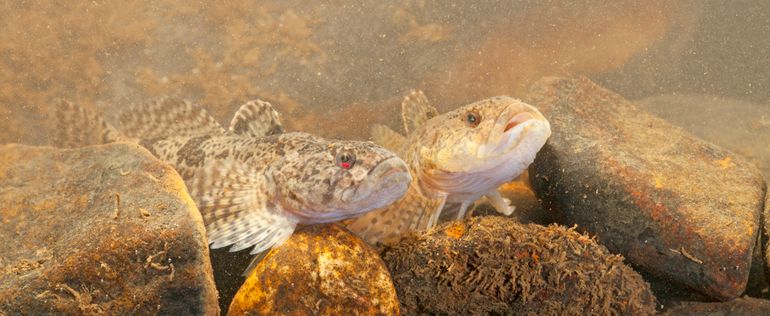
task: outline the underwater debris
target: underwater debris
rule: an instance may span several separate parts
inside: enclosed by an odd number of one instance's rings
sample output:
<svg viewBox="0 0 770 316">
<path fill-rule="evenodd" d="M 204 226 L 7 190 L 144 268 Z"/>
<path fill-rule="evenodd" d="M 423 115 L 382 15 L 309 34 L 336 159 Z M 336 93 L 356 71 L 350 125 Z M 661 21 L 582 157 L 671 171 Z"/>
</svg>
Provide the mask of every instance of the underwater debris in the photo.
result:
<svg viewBox="0 0 770 316">
<path fill-rule="evenodd" d="M 113 218 L 116 219 L 118 219 L 120 212 L 120 195 L 119 193 L 115 193 L 114 196 L 115 197 L 114 212 Z"/>
<path fill-rule="evenodd" d="M 746 296 L 726 302 L 681 302 L 677 303 L 663 311 L 660 315 L 663 316 L 711 316 L 734 315 L 770 315 L 770 300 L 755 298 Z"/>
<path fill-rule="evenodd" d="M 601 315 L 653 315 L 655 311 L 655 299 L 648 285 L 639 274 L 623 263 L 622 256 L 611 254 L 593 239 L 565 227 L 557 225 L 545 226 L 533 224 L 521 224 L 512 219 L 498 216 L 487 216 L 445 223 L 426 233 L 407 236 L 399 243 L 383 250 L 383 259 L 390 269 L 404 314 L 468 315 L 472 314 Z"/>
<path fill-rule="evenodd" d="M 305 226 L 296 232 L 282 245 L 271 250 L 249 275 L 230 304 L 228 315 L 265 315 L 278 314 L 301 315 L 399 315 L 399 306 L 396 292 L 387 269 L 377 253 L 358 238 L 345 229 L 336 224 Z"/>
<path fill-rule="evenodd" d="M 760 230 L 760 216 L 764 193 L 764 183 L 761 172 L 743 157 L 700 139 L 673 125 L 640 109 L 620 96 L 595 84 L 586 78 L 546 78 L 534 85 L 527 101 L 537 105 L 554 126 L 559 126 L 538 155 L 530 171 L 533 189 L 548 209 L 555 211 L 560 222 L 566 225 L 576 224 L 597 237 L 610 251 L 624 255 L 628 261 L 641 270 L 670 280 L 681 287 L 693 289 L 715 299 L 729 300 L 743 293 L 747 283 L 756 239 Z M 724 169 L 719 162 L 728 159 L 731 168 Z"/>
<path fill-rule="evenodd" d="M 0 314 L 17 315 L 64 314 L 169 314 L 178 315 L 218 313 L 216 294 L 202 219 L 186 192 L 182 181 L 174 170 L 137 145 L 121 143 L 68 150 L 18 145 L 0 145 L 0 211 L 0 239 L 15 247 L 0 247 L 0 261 L 10 269 L 0 269 Z M 168 206 L 148 218 L 134 216 L 114 216 L 118 204 L 122 215 L 132 207 L 150 208 L 160 204 Z M 150 181 L 142 175 L 146 171 L 158 176 L 159 182 Z M 133 172 L 124 176 L 112 171 L 119 167 Z"/>
</svg>

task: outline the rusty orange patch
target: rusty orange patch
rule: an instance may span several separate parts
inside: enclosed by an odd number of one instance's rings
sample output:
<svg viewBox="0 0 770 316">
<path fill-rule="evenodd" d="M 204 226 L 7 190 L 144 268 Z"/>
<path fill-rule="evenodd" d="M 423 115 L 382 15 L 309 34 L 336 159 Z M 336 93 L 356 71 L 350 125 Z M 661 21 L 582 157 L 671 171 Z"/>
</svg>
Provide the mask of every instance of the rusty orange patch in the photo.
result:
<svg viewBox="0 0 770 316">
<path fill-rule="evenodd" d="M 715 163 L 721 167 L 722 169 L 726 169 L 734 165 L 733 163 L 732 165 L 732 157 L 730 157 L 728 156 L 723 159 L 715 161 Z"/>
<path fill-rule="evenodd" d="M 464 235 L 465 231 L 465 226 L 460 222 L 456 222 L 446 227 L 444 233 L 448 236 L 455 239 L 459 239 L 460 238 Z"/>
</svg>

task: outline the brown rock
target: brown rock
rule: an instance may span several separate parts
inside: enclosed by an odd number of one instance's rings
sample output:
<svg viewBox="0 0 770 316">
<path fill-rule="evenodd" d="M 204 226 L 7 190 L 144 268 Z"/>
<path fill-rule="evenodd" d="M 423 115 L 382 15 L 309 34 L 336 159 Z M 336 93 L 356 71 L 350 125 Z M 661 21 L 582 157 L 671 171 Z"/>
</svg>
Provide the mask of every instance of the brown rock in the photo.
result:
<svg viewBox="0 0 770 316">
<path fill-rule="evenodd" d="M 394 287 L 387 269 L 375 251 L 345 229 L 335 224 L 308 226 L 294 233 L 284 244 L 268 253 L 250 274 L 230 305 L 228 315 L 273 315 L 277 314 L 286 315 L 399 315 L 399 306 Z"/>
<path fill-rule="evenodd" d="M 747 158 L 761 168 L 766 179 L 770 177 L 770 104 L 759 104 L 732 98 L 693 94 L 669 94 L 644 98 L 634 102 L 640 107 L 690 132 L 703 139 L 728 149 Z"/>
<path fill-rule="evenodd" d="M 655 311 L 655 300 L 647 284 L 640 275 L 624 264 L 621 256 L 611 254 L 594 240 L 571 229 L 556 225 L 546 227 L 534 224 L 521 224 L 512 219 L 496 216 L 487 216 L 446 223 L 424 234 L 408 236 L 398 244 L 384 251 L 383 257 L 391 271 L 404 314 L 439 314 L 444 315 L 495 314 L 572 315 L 596 314 L 605 315 L 619 314 L 638 315 L 652 315 Z"/>
<path fill-rule="evenodd" d="M 681 302 L 663 312 L 661 315 L 666 316 L 711 316 L 734 315 L 749 316 L 753 315 L 760 316 L 770 315 L 770 301 L 766 300 L 748 297 L 744 297 L 725 302 L 714 302 L 710 303 L 700 302 Z"/>
<path fill-rule="evenodd" d="M 161 314 L 209 315 L 217 314 L 216 296 L 202 220 L 177 173 L 154 158 L 142 148 L 131 144 L 115 144 L 70 150 L 16 145 L 0 145 L 0 238 L 6 246 L 0 248 L 0 314 L 17 315 L 64 314 Z"/>
<path fill-rule="evenodd" d="M 533 86 L 529 102 L 537 106 L 551 122 L 553 134 L 538 156 L 531 170 L 534 190 L 550 209 L 558 211 L 562 222 L 568 225 L 576 224 L 593 234 L 613 252 L 622 254 L 632 263 L 641 269 L 694 289 L 713 298 L 725 300 L 737 297 L 745 290 L 759 226 L 759 219 L 764 196 L 764 182 L 758 169 L 743 158 L 717 146 L 703 141 L 657 117 L 640 110 L 623 98 L 594 84 L 587 79 L 571 79 L 549 78 Z"/>
</svg>

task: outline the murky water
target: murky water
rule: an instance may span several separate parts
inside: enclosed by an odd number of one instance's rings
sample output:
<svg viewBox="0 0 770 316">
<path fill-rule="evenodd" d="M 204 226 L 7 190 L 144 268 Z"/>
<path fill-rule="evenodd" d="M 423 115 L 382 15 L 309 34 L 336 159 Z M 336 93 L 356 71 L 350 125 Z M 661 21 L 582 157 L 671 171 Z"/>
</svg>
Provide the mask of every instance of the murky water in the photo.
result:
<svg viewBox="0 0 770 316">
<path fill-rule="evenodd" d="M 231 1 L 215 4 L 168 0 L 121 2 L 38 2 L 2 1 L 0 8 L 0 143 L 48 144 L 56 132 L 55 100 L 66 99 L 114 118 L 125 106 L 172 94 L 201 104 L 224 125 L 243 102 L 255 98 L 269 100 L 281 111 L 287 129 L 346 139 L 369 139 L 369 127 L 376 122 L 400 128 L 400 99 L 411 89 L 422 89 L 441 112 L 494 95 L 524 96 L 532 83 L 545 76 L 585 76 L 703 138 L 749 158 L 770 178 L 770 11 L 769 1 L 510 1 L 332 1 L 313 3 L 301 1 Z"/>
</svg>

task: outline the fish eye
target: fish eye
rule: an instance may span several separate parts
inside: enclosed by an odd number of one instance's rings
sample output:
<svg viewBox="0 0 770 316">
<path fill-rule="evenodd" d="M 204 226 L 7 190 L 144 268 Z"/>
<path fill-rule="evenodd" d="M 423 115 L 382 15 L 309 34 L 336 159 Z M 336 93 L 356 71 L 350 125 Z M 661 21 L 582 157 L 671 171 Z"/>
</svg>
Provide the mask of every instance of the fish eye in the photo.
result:
<svg viewBox="0 0 770 316">
<path fill-rule="evenodd" d="M 337 165 L 344 169 L 348 169 L 352 168 L 355 163 L 356 159 L 355 155 L 352 152 L 345 150 L 338 152 L 336 156 L 336 161 Z"/>
<path fill-rule="evenodd" d="M 479 113 L 475 111 L 468 111 L 465 115 L 464 120 L 469 126 L 474 128 L 478 126 L 481 120 L 481 117 Z"/>
</svg>

